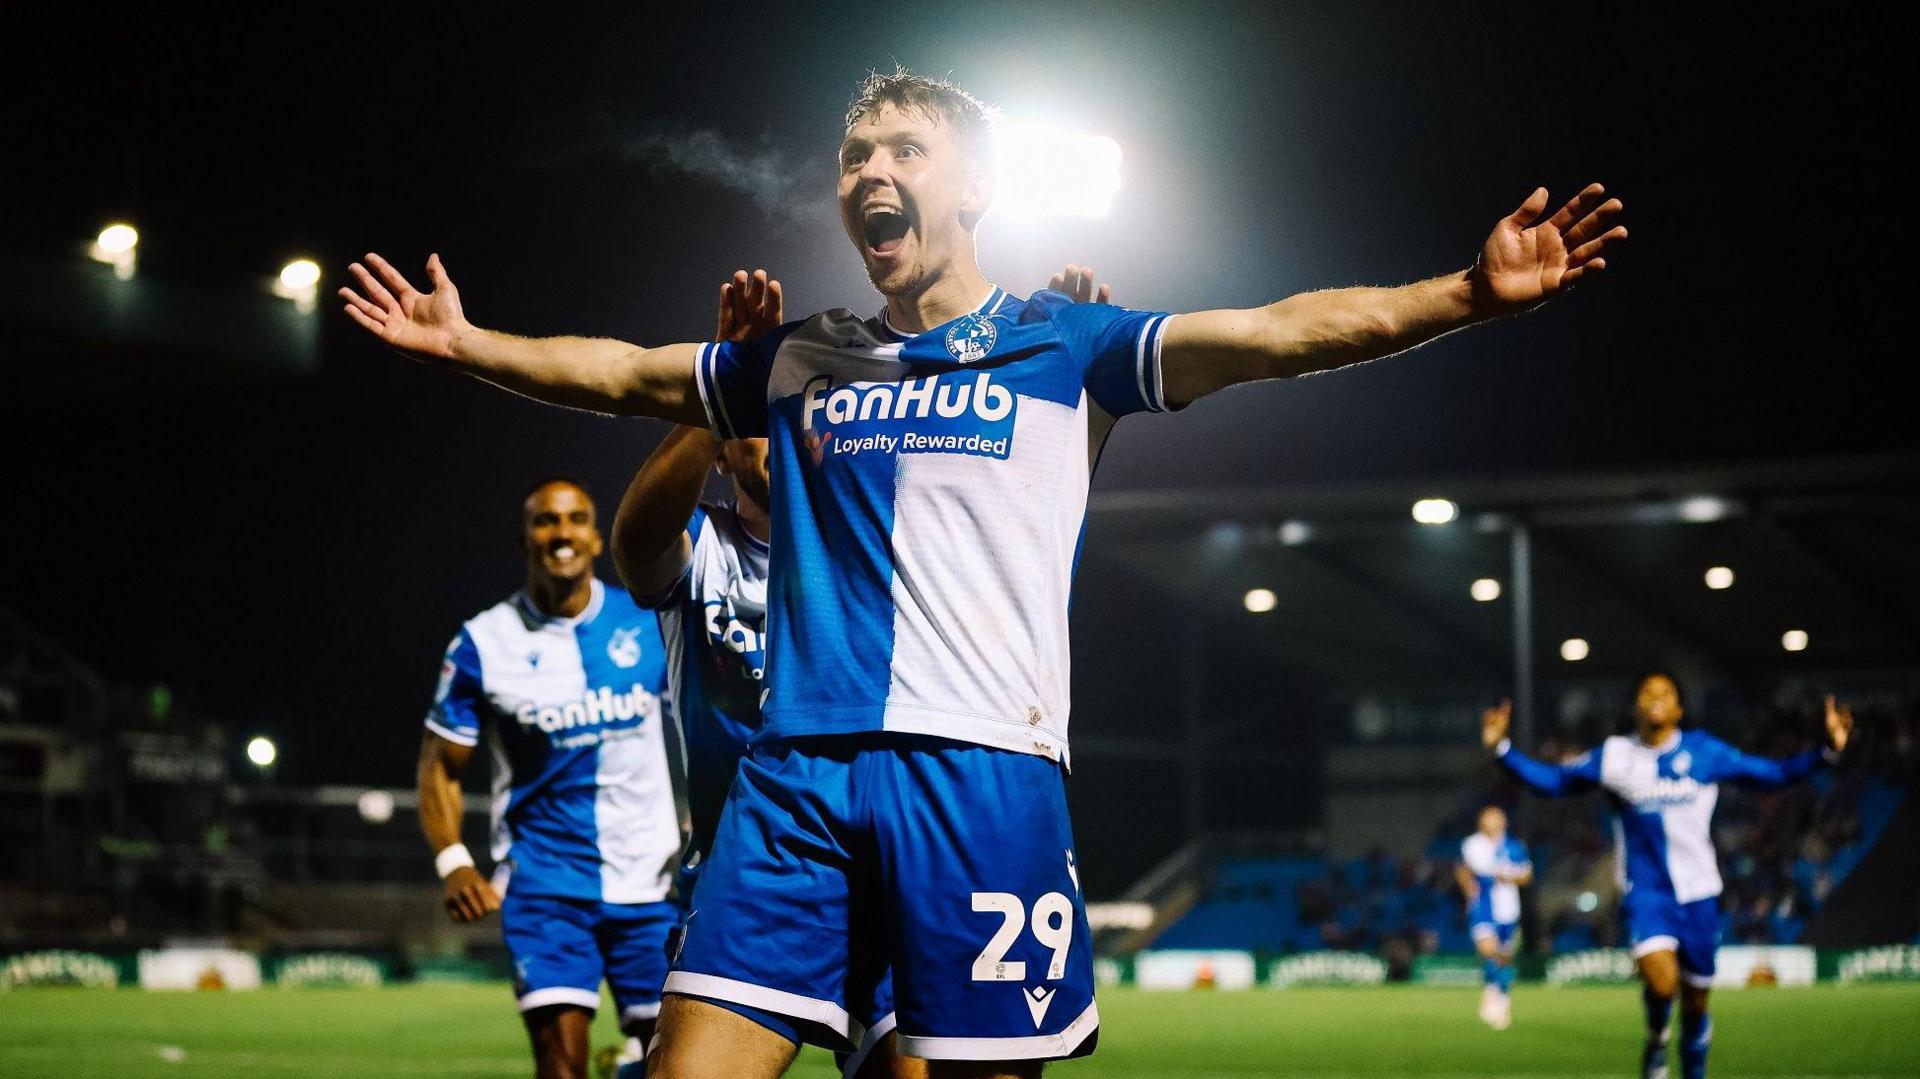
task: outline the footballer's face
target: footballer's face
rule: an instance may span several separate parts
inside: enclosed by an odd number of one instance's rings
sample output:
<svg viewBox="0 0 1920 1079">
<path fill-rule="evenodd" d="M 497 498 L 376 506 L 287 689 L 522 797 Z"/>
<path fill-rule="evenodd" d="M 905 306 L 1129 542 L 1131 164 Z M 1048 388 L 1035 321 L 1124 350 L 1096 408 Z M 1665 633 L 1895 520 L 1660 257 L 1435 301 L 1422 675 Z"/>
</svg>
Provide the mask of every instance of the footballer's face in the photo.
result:
<svg viewBox="0 0 1920 1079">
<path fill-rule="evenodd" d="M 722 443 L 715 465 L 718 472 L 732 480 L 737 497 L 751 502 L 763 510 L 770 508 L 770 479 L 768 471 L 768 442 L 766 438 L 730 439 Z"/>
<path fill-rule="evenodd" d="M 1483 834 L 1496 839 L 1505 836 L 1507 829 L 1507 820 L 1503 810 L 1497 807 L 1489 806 L 1482 810 L 1478 820 L 1479 829 Z"/>
<path fill-rule="evenodd" d="M 1661 742 L 1680 722 L 1683 714 L 1678 687 L 1668 676 L 1656 674 L 1645 678 L 1637 690 L 1635 708 L 1636 727 L 1645 742 Z"/>
<path fill-rule="evenodd" d="M 523 544 L 529 578 L 571 583 L 591 574 L 594 560 L 602 551 L 603 541 L 596 525 L 595 507 L 587 493 L 570 482 L 558 481 L 544 485 L 530 495 L 523 506 Z"/>
<path fill-rule="evenodd" d="M 883 104 L 866 115 L 849 131 L 841 147 L 838 198 L 845 231 L 861 255 L 872 284 L 885 295 L 916 295 L 940 275 L 964 248 L 972 244 L 972 227 L 986 208 L 988 189 L 980 163 L 951 125 L 922 110 Z"/>
</svg>

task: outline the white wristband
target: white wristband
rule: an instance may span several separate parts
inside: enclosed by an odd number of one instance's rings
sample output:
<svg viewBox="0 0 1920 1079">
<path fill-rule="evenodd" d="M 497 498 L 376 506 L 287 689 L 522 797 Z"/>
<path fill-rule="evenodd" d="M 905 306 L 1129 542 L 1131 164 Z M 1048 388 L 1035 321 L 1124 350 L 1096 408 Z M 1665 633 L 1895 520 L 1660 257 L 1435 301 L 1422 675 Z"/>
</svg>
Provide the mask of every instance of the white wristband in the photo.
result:
<svg viewBox="0 0 1920 1079">
<path fill-rule="evenodd" d="M 475 867 L 474 859 L 465 844 L 457 843 L 440 850 L 435 858 L 435 869 L 438 876 L 443 880 L 460 867 Z"/>
<path fill-rule="evenodd" d="M 1511 739 L 1503 737 L 1494 750 L 1495 757 L 1503 757 L 1511 750 Z"/>
</svg>

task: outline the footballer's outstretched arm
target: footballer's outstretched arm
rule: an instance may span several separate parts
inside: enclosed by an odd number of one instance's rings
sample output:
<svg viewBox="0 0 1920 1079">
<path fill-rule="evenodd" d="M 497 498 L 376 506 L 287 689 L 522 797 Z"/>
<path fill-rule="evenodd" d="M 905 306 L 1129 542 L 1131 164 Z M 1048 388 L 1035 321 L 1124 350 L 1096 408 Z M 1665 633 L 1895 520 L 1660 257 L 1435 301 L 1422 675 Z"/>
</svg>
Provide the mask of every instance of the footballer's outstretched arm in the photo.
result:
<svg viewBox="0 0 1920 1079">
<path fill-rule="evenodd" d="M 412 358 L 443 364 L 528 397 L 554 404 L 616 415 L 642 415 L 691 424 L 706 423 L 695 382 L 696 344 L 644 348 L 613 339 L 575 337 L 525 338 L 477 327 L 465 319 L 459 294 L 436 253 L 425 264 L 431 291 L 421 293 L 396 269 L 377 254 L 368 253 L 365 265 L 355 262 L 349 268 L 363 292 L 345 286 L 338 291 L 349 316 L 388 345 Z"/>
<path fill-rule="evenodd" d="M 1588 753 L 1571 765 L 1556 765 L 1531 758 L 1512 746 L 1508 733 L 1511 716 L 1511 701 L 1504 701 L 1498 706 L 1483 712 L 1482 729 L 1483 745 L 1494 753 L 1500 764 L 1521 783 L 1538 794 L 1550 797 L 1581 793 L 1598 785 L 1600 778 L 1600 758 L 1598 753 Z"/>
<path fill-rule="evenodd" d="M 1546 188 L 1536 189 L 1518 209 L 1495 225 L 1474 265 L 1468 270 L 1401 287 L 1336 289 L 1300 294 L 1261 308 L 1179 314 L 1168 322 L 1161 345 L 1162 383 L 1167 404 L 1175 409 L 1231 385 L 1327 370 L 1392 355 L 1474 323 L 1535 307 L 1606 267 L 1604 251 L 1627 237 L 1626 227 L 1612 224 L 1624 208 L 1620 200 L 1606 198 L 1602 185 L 1591 184 L 1550 218 L 1541 218 L 1549 202 Z"/>
<path fill-rule="evenodd" d="M 1724 770 L 1728 779 L 1742 785 L 1765 790 L 1778 789 L 1795 783 L 1835 760 L 1849 742 L 1854 723 L 1850 706 L 1839 704 L 1831 694 L 1825 698 L 1824 724 L 1828 738 L 1828 748 L 1809 751 L 1778 760 L 1744 753 L 1728 745 Z"/>
</svg>

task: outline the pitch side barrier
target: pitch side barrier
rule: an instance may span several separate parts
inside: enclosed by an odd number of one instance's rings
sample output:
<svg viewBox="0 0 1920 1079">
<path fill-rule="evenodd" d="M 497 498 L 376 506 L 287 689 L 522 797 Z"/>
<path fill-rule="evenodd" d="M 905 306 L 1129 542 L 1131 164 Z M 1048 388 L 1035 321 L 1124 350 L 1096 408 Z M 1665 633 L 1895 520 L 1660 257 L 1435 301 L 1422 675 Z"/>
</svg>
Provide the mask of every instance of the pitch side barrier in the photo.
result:
<svg viewBox="0 0 1920 1079">
<path fill-rule="evenodd" d="M 281 987 L 367 989 L 397 982 L 489 982 L 506 980 L 511 973 L 502 962 L 460 957 L 406 957 L 372 952 L 316 951 L 254 953 L 210 943 L 121 952 L 53 948 L 0 955 L 0 991 L 46 986 L 191 990 L 244 990 Z M 1479 959 L 1470 955 L 1420 956 L 1399 973 L 1377 956 L 1358 952 L 1322 951 L 1278 955 L 1229 950 L 1160 950 L 1096 960 L 1099 984 L 1155 990 L 1236 990 L 1378 985 L 1393 982 L 1433 986 L 1478 986 L 1481 978 Z M 1854 949 L 1818 950 L 1803 946 L 1725 946 L 1718 951 L 1715 988 L 1920 981 L 1920 945 L 1900 944 Z M 1602 949 L 1519 959 L 1520 978 L 1550 986 L 1629 984 L 1635 977 L 1631 953 L 1624 949 Z"/>
</svg>

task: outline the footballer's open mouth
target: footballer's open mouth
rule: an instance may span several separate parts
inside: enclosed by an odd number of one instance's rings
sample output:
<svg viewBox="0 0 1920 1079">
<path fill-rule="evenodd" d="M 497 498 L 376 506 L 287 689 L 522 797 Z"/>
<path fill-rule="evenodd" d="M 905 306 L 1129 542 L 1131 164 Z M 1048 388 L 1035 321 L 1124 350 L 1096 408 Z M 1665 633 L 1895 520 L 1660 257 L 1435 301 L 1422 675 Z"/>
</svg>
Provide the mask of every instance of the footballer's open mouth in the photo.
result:
<svg viewBox="0 0 1920 1079">
<path fill-rule="evenodd" d="M 900 250 L 910 229 L 910 222 L 900 208 L 884 206 L 870 206 L 864 212 L 862 218 L 862 236 L 869 252 L 878 257 L 890 257 Z"/>
</svg>

